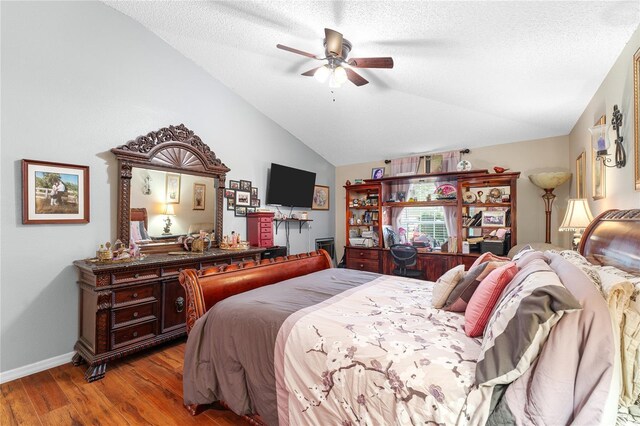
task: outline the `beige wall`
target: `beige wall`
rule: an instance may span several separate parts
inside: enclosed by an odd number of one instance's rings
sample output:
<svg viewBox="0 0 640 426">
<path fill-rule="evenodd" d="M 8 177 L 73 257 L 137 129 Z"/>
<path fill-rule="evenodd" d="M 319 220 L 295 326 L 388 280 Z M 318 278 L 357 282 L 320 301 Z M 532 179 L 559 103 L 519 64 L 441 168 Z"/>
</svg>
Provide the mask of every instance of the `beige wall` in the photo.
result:
<svg viewBox="0 0 640 426">
<path fill-rule="evenodd" d="M 569 156 L 569 164 L 573 173 L 575 173 L 575 160 L 582 151 L 586 152 L 586 173 L 585 187 L 591 210 L 594 216 L 606 210 L 614 208 L 621 209 L 640 208 L 640 192 L 634 190 L 634 169 L 635 165 L 634 144 L 633 65 L 632 60 L 635 52 L 640 46 L 640 26 L 631 38 L 600 87 L 596 92 L 570 133 Z M 607 123 L 611 124 L 611 114 L 616 103 L 623 115 L 623 124 L 621 128 L 621 134 L 624 138 L 623 144 L 627 152 L 628 157 L 626 167 L 620 169 L 614 168 L 606 168 L 606 198 L 598 200 L 593 200 L 591 164 L 593 160 L 593 152 L 590 145 L 590 135 L 588 128 L 593 126 L 602 115 L 606 114 Z M 613 153 L 613 142 L 616 133 L 612 131 L 612 147 L 608 152 Z M 575 196 L 575 191 L 572 187 L 572 196 Z"/>
<path fill-rule="evenodd" d="M 543 171 L 568 170 L 569 146 L 569 136 L 558 137 L 511 143 L 473 149 L 465 158 L 471 162 L 474 169 L 487 169 L 492 172 L 493 166 L 499 166 L 522 172 L 517 186 L 518 196 L 517 200 L 518 236 L 518 243 L 543 242 L 545 237 L 545 223 L 544 204 L 542 198 L 543 191 L 529 181 L 528 175 Z M 345 239 L 345 219 L 346 213 L 344 184 L 348 178 L 352 183 L 355 178 L 371 178 L 371 168 L 385 166 L 383 161 L 336 167 L 336 243 L 338 259 L 342 256 Z M 566 183 L 554 192 L 557 196 L 553 207 L 551 231 L 552 243 L 566 247 L 570 246 L 570 234 L 557 232 L 559 225 L 562 220 L 569 195 L 570 184 Z"/>
</svg>

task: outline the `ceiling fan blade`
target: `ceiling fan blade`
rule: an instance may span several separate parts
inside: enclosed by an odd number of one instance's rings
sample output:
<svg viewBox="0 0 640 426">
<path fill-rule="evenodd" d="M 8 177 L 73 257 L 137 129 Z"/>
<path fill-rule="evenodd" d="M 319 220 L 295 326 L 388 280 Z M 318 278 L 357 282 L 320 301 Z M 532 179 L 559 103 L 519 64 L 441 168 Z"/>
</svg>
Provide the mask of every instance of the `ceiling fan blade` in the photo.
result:
<svg viewBox="0 0 640 426">
<path fill-rule="evenodd" d="M 322 59 L 310 53 L 306 52 L 280 44 L 277 44 L 277 48 L 297 54 L 308 57 L 314 59 Z"/>
<path fill-rule="evenodd" d="M 342 56 L 343 35 L 336 31 L 325 27 L 325 39 L 326 47 L 326 51 L 337 56 Z"/>
<path fill-rule="evenodd" d="M 321 68 L 324 66 L 322 66 L 320 67 L 314 68 L 303 73 L 300 75 L 307 76 L 314 76 L 316 71 Z"/>
<path fill-rule="evenodd" d="M 354 67 L 361 68 L 393 68 L 394 64 L 392 57 L 378 57 L 376 58 L 353 58 L 349 59 L 348 64 Z"/>
<path fill-rule="evenodd" d="M 348 78 L 351 82 L 357 86 L 361 86 L 369 83 L 368 82 L 368 81 L 351 69 L 345 68 L 346 73 Z"/>
</svg>

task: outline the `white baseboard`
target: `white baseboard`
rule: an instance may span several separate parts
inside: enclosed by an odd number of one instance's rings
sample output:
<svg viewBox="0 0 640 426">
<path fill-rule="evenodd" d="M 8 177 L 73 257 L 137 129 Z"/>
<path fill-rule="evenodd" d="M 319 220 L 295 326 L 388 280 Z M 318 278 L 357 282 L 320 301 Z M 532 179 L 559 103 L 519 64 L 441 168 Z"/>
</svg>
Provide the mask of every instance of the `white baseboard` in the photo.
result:
<svg viewBox="0 0 640 426">
<path fill-rule="evenodd" d="M 71 362 L 71 360 L 75 352 L 72 352 L 57 356 L 20 367 L 4 372 L 0 372 L 0 384 L 2 384 L 11 381 L 55 367 Z"/>
</svg>

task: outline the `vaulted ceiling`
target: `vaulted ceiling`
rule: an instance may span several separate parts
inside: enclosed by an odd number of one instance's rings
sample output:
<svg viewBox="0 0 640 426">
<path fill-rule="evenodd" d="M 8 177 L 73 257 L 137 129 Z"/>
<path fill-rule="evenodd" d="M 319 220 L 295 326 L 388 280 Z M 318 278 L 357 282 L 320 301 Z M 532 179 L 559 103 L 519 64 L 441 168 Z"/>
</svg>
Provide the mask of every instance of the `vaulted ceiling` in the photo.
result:
<svg viewBox="0 0 640 426">
<path fill-rule="evenodd" d="M 358 1 L 336 2 L 306 1 L 108 2 L 110 6 L 134 18 L 333 164 L 340 165 L 398 157 L 411 154 L 489 145 L 568 134 L 640 22 L 640 1 L 617 2 L 552 1 L 548 2 L 380 2 Z M 339 30 L 353 45 L 350 57 L 393 56 L 395 68 L 358 70 L 371 83 L 359 88 L 349 83 L 335 90 L 300 74 L 322 63 L 275 48 L 280 43 L 322 56 L 324 27 Z"/>
</svg>

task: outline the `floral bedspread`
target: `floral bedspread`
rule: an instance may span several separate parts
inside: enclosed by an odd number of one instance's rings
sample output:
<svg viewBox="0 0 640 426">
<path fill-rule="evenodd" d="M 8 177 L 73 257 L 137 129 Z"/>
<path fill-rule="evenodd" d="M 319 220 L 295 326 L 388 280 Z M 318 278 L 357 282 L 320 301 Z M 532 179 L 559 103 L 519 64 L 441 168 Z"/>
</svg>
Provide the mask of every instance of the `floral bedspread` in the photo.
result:
<svg viewBox="0 0 640 426">
<path fill-rule="evenodd" d="M 275 351 L 279 420 L 281 425 L 394 425 L 467 423 L 459 415 L 474 381 L 476 360 L 480 351 L 480 340 L 467 337 L 463 332 L 464 315 L 433 309 L 431 301 L 433 284 L 398 277 L 382 276 L 369 283 L 335 296 L 322 303 L 303 310 L 289 317 L 280 330 Z"/>
</svg>

